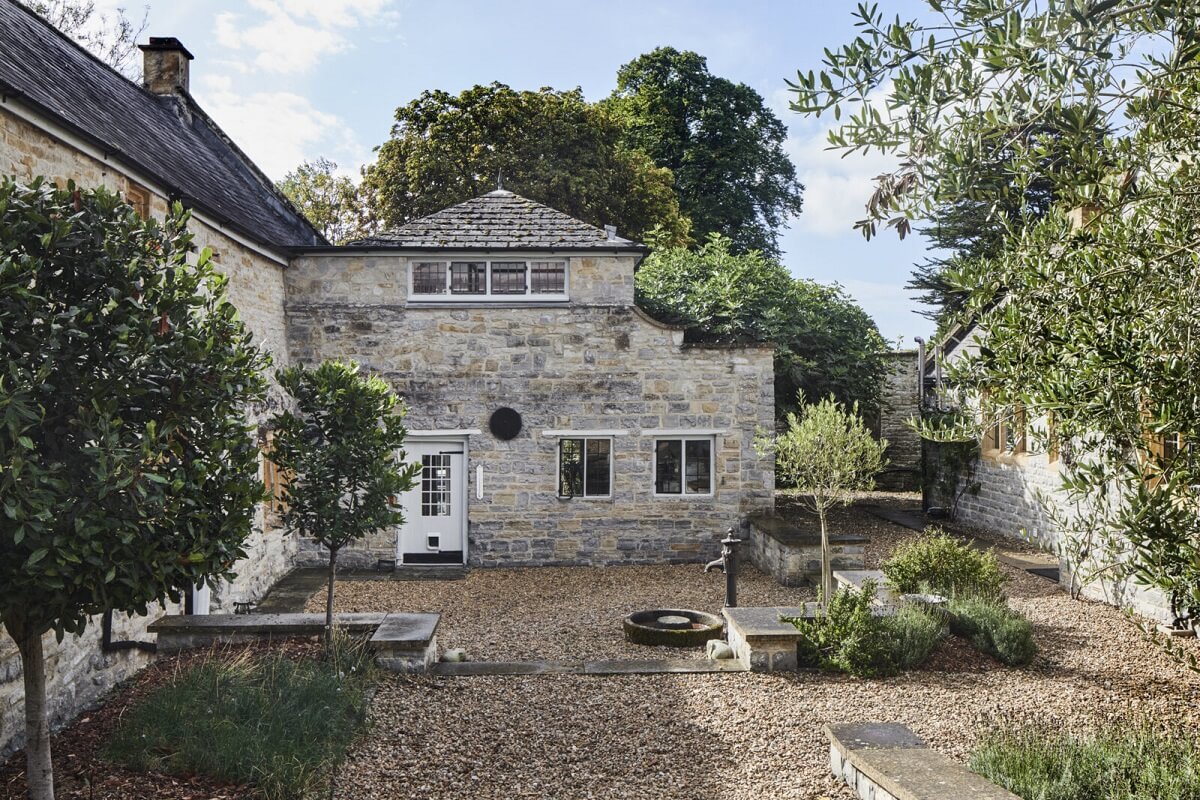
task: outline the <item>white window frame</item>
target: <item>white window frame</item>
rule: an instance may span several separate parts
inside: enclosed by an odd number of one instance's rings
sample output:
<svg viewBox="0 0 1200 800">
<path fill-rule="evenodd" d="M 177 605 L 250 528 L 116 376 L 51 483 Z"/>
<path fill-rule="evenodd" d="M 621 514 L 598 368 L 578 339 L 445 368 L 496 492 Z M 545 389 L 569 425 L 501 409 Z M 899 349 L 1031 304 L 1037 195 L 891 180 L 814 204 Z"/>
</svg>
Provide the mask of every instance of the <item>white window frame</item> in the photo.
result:
<svg viewBox="0 0 1200 800">
<path fill-rule="evenodd" d="M 570 290 L 570 261 L 569 257 L 517 255 L 505 257 L 480 257 L 465 255 L 458 257 L 432 255 L 428 257 L 412 257 L 407 261 L 408 301 L 413 304 L 438 304 L 539 303 L 565 302 L 569 300 Z M 452 294 L 452 263 L 482 262 L 486 265 L 485 294 Z M 492 294 L 492 263 L 509 264 L 522 261 L 525 265 L 525 292 L 521 294 Z M 564 287 L 561 293 L 533 293 L 532 266 L 534 262 L 562 263 Z M 419 294 L 414 292 L 416 264 L 440 264 L 444 266 L 445 278 L 444 292 L 439 294 Z"/>
<path fill-rule="evenodd" d="M 656 434 L 652 439 L 651 482 L 652 493 L 655 498 L 672 498 L 677 499 L 700 498 L 711 498 L 715 496 L 717 478 L 716 467 L 717 436 L 713 434 L 696 434 Z M 659 493 L 657 486 L 657 454 L 658 444 L 663 441 L 681 441 L 681 473 L 680 477 L 681 491 L 677 493 Z M 686 445 L 687 441 L 705 441 L 709 443 L 709 491 L 701 493 L 690 493 L 686 491 L 687 475 L 687 462 Z"/>
<path fill-rule="evenodd" d="M 615 452 L 613 436 L 603 435 L 581 435 L 564 432 L 559 436 L 555 438 L 554 457 L 555 461 L 555 475 L 554 494 L 560 500 L 572 500 L 576 499 L 591 500 L 611 500 L 613 496 L 615 473 Z M 583 473 L 582 478 L 584 493 L 575 495 L 564 495 L 560 493 L 562 485 L 561 472 L 561 442 L 566 439 L 574 439 L 583 441 L 582 458 Z M 608 461 L 609 471 L 608 494 L 586 494 L 587 482 L 587 445 L 588 441 L 607 441 L 609 445 L 609 457 Z"/>
</svg>

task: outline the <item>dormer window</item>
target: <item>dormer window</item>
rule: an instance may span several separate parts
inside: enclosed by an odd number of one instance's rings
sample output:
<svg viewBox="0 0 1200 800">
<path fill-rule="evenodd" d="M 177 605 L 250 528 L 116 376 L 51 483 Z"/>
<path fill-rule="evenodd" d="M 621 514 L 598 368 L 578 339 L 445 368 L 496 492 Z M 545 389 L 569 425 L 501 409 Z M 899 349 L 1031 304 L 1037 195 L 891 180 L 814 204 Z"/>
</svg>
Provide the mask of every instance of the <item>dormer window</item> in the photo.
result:
<svg viewBox="0 0 1200 800">
<path fill-rule="evenodd" d="M 567 262 L 563 260 L 498 259 L 494 260 L 473 259 L 456 261 L 442 260 L 414 260 L 410 262 L 411 287 L 410 300 L 414 302 L 531 302 L 564 301 L 568 299 Z"/>
</svg>

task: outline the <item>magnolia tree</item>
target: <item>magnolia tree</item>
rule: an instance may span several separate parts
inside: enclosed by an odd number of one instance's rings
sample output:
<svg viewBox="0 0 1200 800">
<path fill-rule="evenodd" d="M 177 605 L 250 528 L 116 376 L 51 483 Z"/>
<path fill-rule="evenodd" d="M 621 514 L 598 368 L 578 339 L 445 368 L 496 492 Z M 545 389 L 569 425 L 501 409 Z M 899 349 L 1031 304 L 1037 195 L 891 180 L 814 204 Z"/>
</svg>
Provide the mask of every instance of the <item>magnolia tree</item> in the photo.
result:
<svg viewBox="0 0 1200 800">
<path fill-rule="evenodd" d="M 422 466 L 405 463 L 404 443 L 408 432 L 403 424 L 404 406 L 381 377 L 360 375 L 358 364 L 328 360 L 314 369 L 295 367 L 279 372 L 278 381 L 294 402 L 294 409 L 275 415 L 272 459 L 285 475 L 283 522 L 292 530 L 325 546 L 329 552 L 325 635 L 328 644 L 333 630 L 334 589 L 338 554 L 343 547 L 380 529 L 402 525 L 405 519 L 397 505 L 397 495 L 414 487 Z"/>
<path fill-rule="evenodd" d="M 52 800 L 54 791 L 46 702 L 44 634 L 81 634 L 91 616 L 112 610 L 145 615 L 155 601 L 178 600 L 184 588 L 231 575 L 264 490 L 257 479 L 258 449 L 244 416 L 247 405 L 263 400 L 265 361 L 225 296 L 225 279 L 214 272 L 206 249 L 192 266 L 188 214 L 177 204 L 163 222 L 141 219 L 116 195 L 104 190 L 59 189 L 39 178 L 26 186 L 6 177 L 0 180 L 0 582 L 0 621 L 18 646 L 24 672 L 28 795 L 36 800 Z"/>
<path fill-rule="evenodd" d="M 848 408 L 828 398 L 813 405 L 802 406 L 799 414 L 789 413 L 786 420 L 786 430 L 772 438 L 761 434 L 756 441 L 759 451 L 774 453 L 777 482 L 800 492 L 800 501 L 817 515 L 820 523 L 822 564 L 821 599 L 827 603 L 833 592 L 832 561 L 827 522 L 828 511 L 837 506 L 850 504 L 855 492 L 874 489 L 874 477 L 885 465 L 886 440 L 875 440 L 857 412 L 857 407 Z"/>
<path fill-rule="evenodd" d="M 896 168 L 881 176 L 860 226 L 870 235 L 882 224 L 902 232 L 941 205 L 986 194 L 1008 208 L 1038 183 L 1066 213 L 995 218 L 1005 233 L 1002 246 L 943 275 L 962 301 L 956 320 L 977 322 L 987 335 L 979 356 L 962 360 L 949 377 L 963 387 L 988 387 L 989 402 L 1000 408 L 1023 407 L 1026 419 L 1050 419 L 1037 436 L 1063 453 L 1063 491 L 1077 511 L 1057 515 L 1060 538 L 1116 579 L 1132 579 L 1167 593 L 1179 618 L 1200 616 L 1200 534 L 1194 513 L 1200 476 L 1200 293 L 1196 255 L 1200 250 L 1200 169 L 1200 4 L 1175 0 L 1044 3 L 1039 0 L 931 0 L 929 15 L 909 20 L 887 18 L 874 6 L 857 8 L 857 39 L 827 50 L 822 72 L 798 75 L 794 109 L 807 114 L 833 113 L 839 121 L 829 139 L 846 153 L 878 150 L 895 155 Z M 998 182 L 986 154 L 1005 151 L 1003 182 Z"/>
</svg>

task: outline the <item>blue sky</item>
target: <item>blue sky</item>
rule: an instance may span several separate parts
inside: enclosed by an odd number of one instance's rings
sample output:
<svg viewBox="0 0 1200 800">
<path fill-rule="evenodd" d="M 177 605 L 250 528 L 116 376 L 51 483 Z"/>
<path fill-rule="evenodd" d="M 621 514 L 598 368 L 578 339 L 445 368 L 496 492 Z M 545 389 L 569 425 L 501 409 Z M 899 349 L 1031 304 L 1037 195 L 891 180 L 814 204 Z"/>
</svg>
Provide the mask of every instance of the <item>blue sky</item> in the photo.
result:
<svg viewBox="0 0 1200 800">
<path fill-rule="evenodd" d="M 750 85 L 760 92 L 789 127 L 788 150 L 806 187 L 805 210 L 781 237 L 785 263 L 795 275 L 841 284 L 876 320 L 885 336 L 911 346 L 913 336 L 930 334 L 931 323 L 911 312 L 918 307 L 903 288 L 913 263 L 925 257 L 925 242 L 915 235 L 902 243 L 890 232 L 868 243 L 851 228 L 870 192 L 872 178 L 890 164 L 880 156 L 845 158 L 824 149 L 827 120 L 809 120 L 787 109 L 786 77 L 819 67 L 823 47 L 847 42 L 854 34 L 850 0 L 754 2 L 661 2 L 657 0 L 456 2 L 397 0 L 150 0 L 148 35 L 178 36 L 193 53 L 192 90 L 198 100 L 267 173 L 276 179 L 301 160 L 325 155 L 350 173 L 372 158 L 371 149 L 387 137 L 394 109 L 429 88 L 457 92 L 474 84 L 499 81 L 521 89 L 581 87 L 588 98 L 599 99 L 612 91 L 618 66 L 662 44 L 706 55 L 711 72 Z M 886 7 L 907 16 L 919 10 L 913 0 L 897 0 Z"/>
</svg>

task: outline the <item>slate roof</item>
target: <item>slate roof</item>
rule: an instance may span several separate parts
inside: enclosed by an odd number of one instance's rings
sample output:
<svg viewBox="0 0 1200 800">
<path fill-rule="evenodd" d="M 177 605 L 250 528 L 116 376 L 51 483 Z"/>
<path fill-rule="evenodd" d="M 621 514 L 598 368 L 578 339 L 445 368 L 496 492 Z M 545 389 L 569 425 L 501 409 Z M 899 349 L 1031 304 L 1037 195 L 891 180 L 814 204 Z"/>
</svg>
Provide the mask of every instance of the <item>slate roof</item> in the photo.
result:
<svg viewBox="0 0 1200 800">
<path fill-rule="evenodd" d="M 283 248 L 326 245 L 326 241 L 274 187 L 273 183 L 242 153 L 188 95 L 157 96 L 116 72 L 15 0 L 0 0 L 0 94 L 16 97 L 97 146 L 122 165 L 153 177 L 172 196 L 261 244 Z"/>
<path fill-rule="evenodd" d="M 642 245 L 620 237 L 609 239 L 605 231 L 551 208 L 505 190 L 499 189 L 415 220 L 387 232 L 351 243 L 356 246 L 414 249 L 436 249 L 585 250 L 590 249 L 643 251 Z"/>
</svg>

